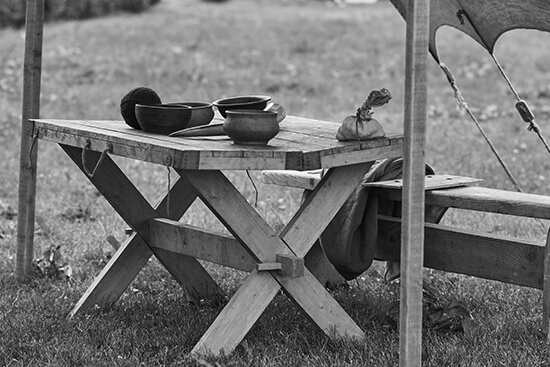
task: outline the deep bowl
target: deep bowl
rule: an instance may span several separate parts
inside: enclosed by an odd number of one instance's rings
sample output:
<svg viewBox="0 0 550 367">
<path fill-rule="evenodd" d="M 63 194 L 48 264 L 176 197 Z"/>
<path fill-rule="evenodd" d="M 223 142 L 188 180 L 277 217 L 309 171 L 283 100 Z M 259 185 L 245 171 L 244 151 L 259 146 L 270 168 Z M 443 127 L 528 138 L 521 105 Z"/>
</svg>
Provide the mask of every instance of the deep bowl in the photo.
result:
<svg viewBox="0 0 550 367">
<path fill-rule="evenodd" d="M 190 121 L 187 126 L 187 128 L 209 124 L 212 120 L 214 116 L 213 104 L 209 102 L 186 101 L 184 102 L 178 102 L 166 104 L 170 106 L 173 105 L 183 105 L 191 107 L 192 112 Z"/>
<path fill-rule="evenodd" d="M 182 105 L 159 104 L 155 105 L 146 105 L 136 104 L 135 108 L 136 118 L 142 130 L 148 132 L 167 135 L 173 132 L 187 128 L 192 114 L 192 108 L 188 106 Z"/>
<path fill-rule="evenodd" d="M 277 121 L 277 112 L 271 111 L 249 110 L 228 110 L 226 119 L 223 125 L 224 132 L 232 139 L 235 144 L 254 145 L 265 145 L 274 137 L 279 133 L 279 124 Z"/>
<path fill-rule="evenodd" d="M 222 116 L 226 118 L 226 111 L 239 109 L 242 110 L 262 110 L 266 107 L 268 102 L 271 100 L 271 96 L 255 95 L 249 96 L 240 96 L 220 99 L 213 102 L 213 105 L 216 106 Z"/>
</svg>

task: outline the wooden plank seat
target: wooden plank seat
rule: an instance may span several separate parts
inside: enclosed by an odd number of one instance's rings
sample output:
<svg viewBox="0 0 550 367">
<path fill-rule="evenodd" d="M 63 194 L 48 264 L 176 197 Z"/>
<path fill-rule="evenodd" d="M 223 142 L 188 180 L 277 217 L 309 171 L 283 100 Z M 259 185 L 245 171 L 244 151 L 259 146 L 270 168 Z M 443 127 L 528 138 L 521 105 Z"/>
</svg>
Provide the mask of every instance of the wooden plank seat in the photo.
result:
<svg viewBox="0 0 550 367">
<path fill-rule="evenodd" d="M 543 290 L 543 329 L 548 336 L 550 309 L 550 274 L 549 243 L 550 231 L 545 243 L 535 241 L 430 223 L 425 223 L 424 267 L 484 278 Z M 542 219 L 550 219 L 550 197 L 541 195 L 515 192 L 489 188 L 463 185 L 477 180 L 452 176 L 433 175 L 426 178 L 425 204 L 448 208 L 454 208 Z M 400 254 L 401 219 L 379 215 L 379 241 L 376 256 L 377 260 L 399 261 Z M 307 172 L 279 171 L 262 171 L 262 182 L 308 190 L 314 189 L 321 176 L 320 170 Z M 379 188 L 379 198 L 401 201 L 401 179 L 368 184 Z M 445 180 L 449 177 L 462 182 L 451 184 L 447 187 L 439 188 L 437 184 L 430 184 L 431 181 L 440 182 Z"/>
</svg>

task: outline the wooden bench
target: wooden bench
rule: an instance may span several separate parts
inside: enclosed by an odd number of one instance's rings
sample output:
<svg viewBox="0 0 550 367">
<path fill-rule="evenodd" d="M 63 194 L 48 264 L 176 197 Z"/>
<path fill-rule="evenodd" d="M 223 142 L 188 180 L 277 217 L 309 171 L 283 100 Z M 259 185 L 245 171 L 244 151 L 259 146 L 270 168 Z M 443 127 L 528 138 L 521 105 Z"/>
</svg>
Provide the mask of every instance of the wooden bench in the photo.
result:
<svg viewBox="0 0 550 367">
<path fill-rule="evenodd" d="M 425 223 L 424 267 L 484 278 L 543 290 L 543 329 L 548 337 L 550 312 L 550 276 L 549 233 L 545 243 L 471 230 L 457 228 L 438 224 Z M 473 186 L 464 186 L 441 188 L 429 184 L 429 180 L 442 181 L 447 176 L 433 175 L 426 178 L 426 188 L 425 199 L 426 205 L 435 205 L 443 208 L 443 212 L 448 208 L 455 208 L 533 218 L 550 219 L 550 197 L 541 195 L 523 193 Z M 376 256 L 378 260 L 399 261 L 401 225 L 399 218 L 379 216 L 379 236 L 382 240 Z M 309 190 L 313 190 L 320 179 L 320 172 L 264 171 L 262 175 L 262 182 L 272 184 Z M 379 197 L 401 202 L 401 180 L 371 183 L 379 188 Z M 475 182 L 475 179 L 461 178 L 464 182 Z"/>
</svg>

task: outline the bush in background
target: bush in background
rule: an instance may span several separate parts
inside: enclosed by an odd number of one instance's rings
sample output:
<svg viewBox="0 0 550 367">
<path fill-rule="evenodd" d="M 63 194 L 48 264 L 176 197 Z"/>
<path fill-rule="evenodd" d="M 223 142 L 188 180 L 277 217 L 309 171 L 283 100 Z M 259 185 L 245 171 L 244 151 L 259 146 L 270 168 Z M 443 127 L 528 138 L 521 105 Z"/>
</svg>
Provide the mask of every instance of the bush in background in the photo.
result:
<svg viewBox="0 0 550 367">
<path fill-rule="evenodd" d="M 0 3 L 0 27 L 11 26 L 20 26 L 24 24 L 25 18 L 25 4 L 26 4 L 24 0 L 2 0 Z"/>
<path fill-rule="evenodd" d="M 103 16 L 118 11 L 141 12 L 160 2 L 162 0 L 45 0 L 45 21 L 72 19 L 83 19 Z M 14 27 L 19 27 L 23 26 L 25 22 L 26 0 L 0 0 L 0 28 L 9 26 Z"/>
</svg>

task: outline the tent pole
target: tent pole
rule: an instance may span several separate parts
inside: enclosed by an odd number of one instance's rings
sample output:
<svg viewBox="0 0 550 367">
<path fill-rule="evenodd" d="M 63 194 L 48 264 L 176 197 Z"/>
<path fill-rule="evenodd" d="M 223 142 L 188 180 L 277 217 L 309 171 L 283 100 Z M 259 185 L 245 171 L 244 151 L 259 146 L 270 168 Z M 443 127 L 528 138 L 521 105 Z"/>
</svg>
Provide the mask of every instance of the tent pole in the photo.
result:
<svg viewBox="0 0 550 367">
<path fill-rule="evenodd" d="M 27 0 L 24 66 L 21 142 L 20 149 L 20 160 L 18 216 L 16 265 L 15 275 L 18 281 L 26 281 L 30 274 L 33 258 L 36 180 L 37 160 L 37 153 L 38 149 L 37 140 L 27 135 L 30 127 L 28 120 L 39 117 L 40 105 L 41 73 L 44 13 L 44 0 Z"/>
<path fill-rule="evenodd" d="M 407 12 L 405 99 L 404 124 L 404 165 L 403 190 L 401 262 L 400 347 L 400 366 L 420 366 L 422 358 L 422 280 L 424 241 L 424 207 L 425 201 L 424 190 L 427 102 L 427 70 L 429 31 L 429 16 L 430 0 L 409 0 Z"/>
</svg>

